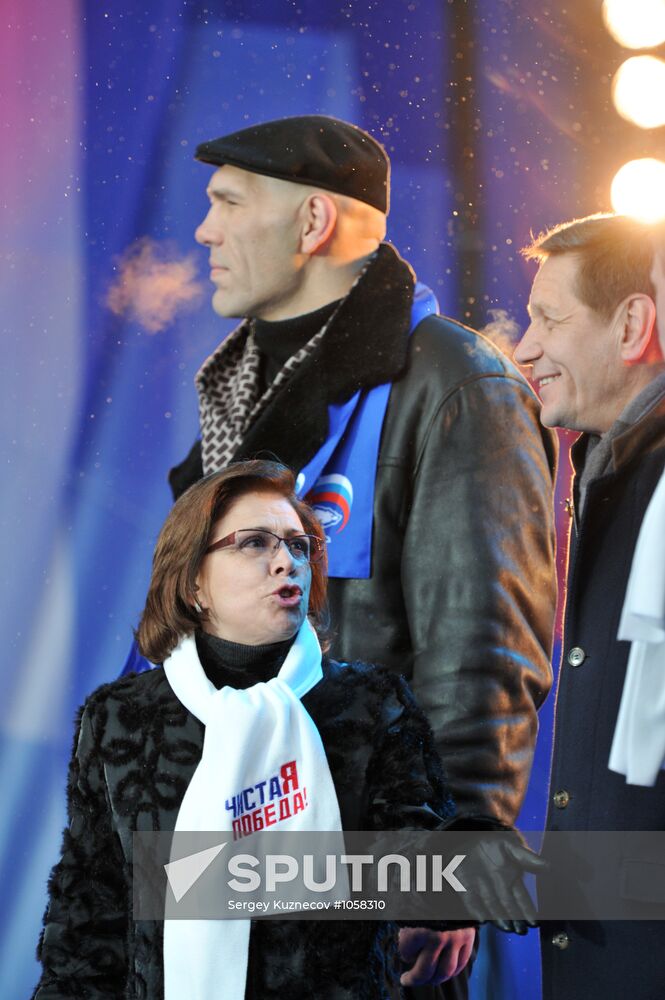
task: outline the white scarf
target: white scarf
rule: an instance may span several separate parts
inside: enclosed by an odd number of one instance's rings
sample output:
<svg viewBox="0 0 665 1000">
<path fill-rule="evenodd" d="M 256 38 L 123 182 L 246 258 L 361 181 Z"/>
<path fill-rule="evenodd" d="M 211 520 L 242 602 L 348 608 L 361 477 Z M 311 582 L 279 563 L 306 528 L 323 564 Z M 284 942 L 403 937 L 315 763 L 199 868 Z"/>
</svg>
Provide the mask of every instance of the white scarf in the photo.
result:
<svg viewBox="0 0 665 1000">
<path fill-rule="evenodd" d="M 617 639 L 632 641 L 622 696 L 609 761 L 609 768 L 625 776 L 628 784 L 653 787 L 661 768 L 665 767 L 665 473 L 663 473 L 644 516 L 634 554 Z"/>
<path fill-rule="evenodd" d="M 276 800 L 271 813 L 281 830 L 341 830 L 341 821 L 335 789 L 318 729 L 299 700 L 322 679 L 321 652 L 315 631 L 306 618 L 276 678 L 240 691 L 227 686 L 218 691 L 207 677 L 198 658 L 194 637 L 185 638 L 163 665 L 168 680 L 179 701 L 206 726 L 202 756 L 181 803 L 174 831 L 232 831 L 234 816 L 225 804 L 242 801 L 243 814 L 235 823 L 253 814 L 250 806 L 267 799 L 267 780 L 280 773 L 285 764 L 295 762 L 299 792 L 307 791 L 297 805 L 293 782 L 289 783 L 290 792 Z M 164 920 L 164 966 L 165 1000 L 209 1000 L 217 996 L 230 1000 L 244 1000 L 250 927 L 250 920 Z M 280 805 L 288 797 L 289 817 L 278 820 L 287 810 Z"/>
</svg>

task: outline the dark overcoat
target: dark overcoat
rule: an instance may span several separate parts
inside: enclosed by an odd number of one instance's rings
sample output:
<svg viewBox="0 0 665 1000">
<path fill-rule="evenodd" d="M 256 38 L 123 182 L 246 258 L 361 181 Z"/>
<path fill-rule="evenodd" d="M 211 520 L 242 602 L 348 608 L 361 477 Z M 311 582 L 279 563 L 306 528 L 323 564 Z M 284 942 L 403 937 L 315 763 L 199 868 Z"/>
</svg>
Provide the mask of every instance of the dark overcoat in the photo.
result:
<svg viewBox="0 0 665 1000">
<path fill-rule="evenodd" d="M 556 705 L 555 738 L 548 815 L 549 831 L 665 831 L 665 771 L 661 771 L 654 788 L 628 785 L 624 776 L 609 770 L 608 763 L 631 644 L 616 638 L 636 541 L 645 512 L 665 465 L 665 399 L 661 399 L 645 416 L 613 441 L 613 470 L 590 483 L 579 524 L 574 517 L 571 536 L 564 642 Z M 632 1000 L 660 1000 L 665 994 L 665 921 L 547 923 L 542 929 L 543 989 L 546 1000 L 611 1000 L 628 997 Z M 628 899 L 643 900 L 643 883 L 665 878 L 665 857 L 661 872 L 634 864 L 623 870 L 616 889 Z M 588 443 L 583 435 L 573 447 L 572 456 L 575 473 L 573 510 L 578 506 L 577 477 Z"/>
</svg>

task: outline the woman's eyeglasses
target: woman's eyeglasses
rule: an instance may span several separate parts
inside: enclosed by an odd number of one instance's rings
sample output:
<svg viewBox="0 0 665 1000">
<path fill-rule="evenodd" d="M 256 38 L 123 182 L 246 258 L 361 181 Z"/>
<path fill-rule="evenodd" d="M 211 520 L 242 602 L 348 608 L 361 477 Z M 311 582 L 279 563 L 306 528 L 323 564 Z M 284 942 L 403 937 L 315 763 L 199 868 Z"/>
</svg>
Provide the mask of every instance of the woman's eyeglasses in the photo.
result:
<svg viewBox="0 0 665 1000">
<path fill-rule="evenodd" d="M 231 548 L 249 558 L 272 557 L 278 550 L 281 543 L 285 545 L 294 561 L 300 563 L 308 562 L 313 563 L 319 562 L 324 553 L 324 544 L 318 536 L 309 534 L 296 534 L 285 538 L 265 529 L 249 528 L 235 531 L 209 546 L 205 551 L 206 555 L 223 548 Z"/>
</svg>

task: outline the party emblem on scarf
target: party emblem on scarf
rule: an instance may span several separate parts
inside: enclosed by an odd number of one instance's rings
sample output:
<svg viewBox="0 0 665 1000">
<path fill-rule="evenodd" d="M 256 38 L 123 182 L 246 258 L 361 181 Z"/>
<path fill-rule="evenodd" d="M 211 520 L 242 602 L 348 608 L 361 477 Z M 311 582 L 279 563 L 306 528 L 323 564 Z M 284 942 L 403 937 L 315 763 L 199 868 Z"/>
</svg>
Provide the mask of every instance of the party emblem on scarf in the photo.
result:
<svg viewBox="0 0 665 1000">
<path fill-rule="evenodd" d="M 319 477 L 307 498 L 314 510 L 326 534 L 326 541 L 330 542 L 329 534 L 341 532 L 346 526 L 349 520 L 353 503 L 353 488 L 349 479 L 345 476 L 338 474 L 332 474 Z"/>
</svg>

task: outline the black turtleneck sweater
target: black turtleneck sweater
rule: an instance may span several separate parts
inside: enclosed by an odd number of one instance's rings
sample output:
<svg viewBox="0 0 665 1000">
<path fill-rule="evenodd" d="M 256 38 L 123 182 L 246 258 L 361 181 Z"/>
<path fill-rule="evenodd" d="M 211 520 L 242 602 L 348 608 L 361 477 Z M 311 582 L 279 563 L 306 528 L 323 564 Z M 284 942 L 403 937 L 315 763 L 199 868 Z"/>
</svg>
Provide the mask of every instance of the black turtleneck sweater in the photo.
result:
<svg viewBox="0 0 665 1000">
<path fill-rule="evenodd" d="M 256 343 L 260 351 L 262 360 L 260 369 L 261 391 L 264 392 L 289 358 L 309 342 L 330 318 L 341 300 L 337 300 L 315 311 L 284 320 L 276 321 L 254 320 L 253 326 Z"/>
<path fill-rule="evenodd" d="M 247 645 L 233 642 L 199 631 L 195 636 L 198 655 L 207 677 L 219 689 L 227 685 L 237 689 L 245 689 L 259 682 L 265 682 L 277 675 L 294 641 L 293 637 L 281 642 L 264 645 Z"/>
</svg>

